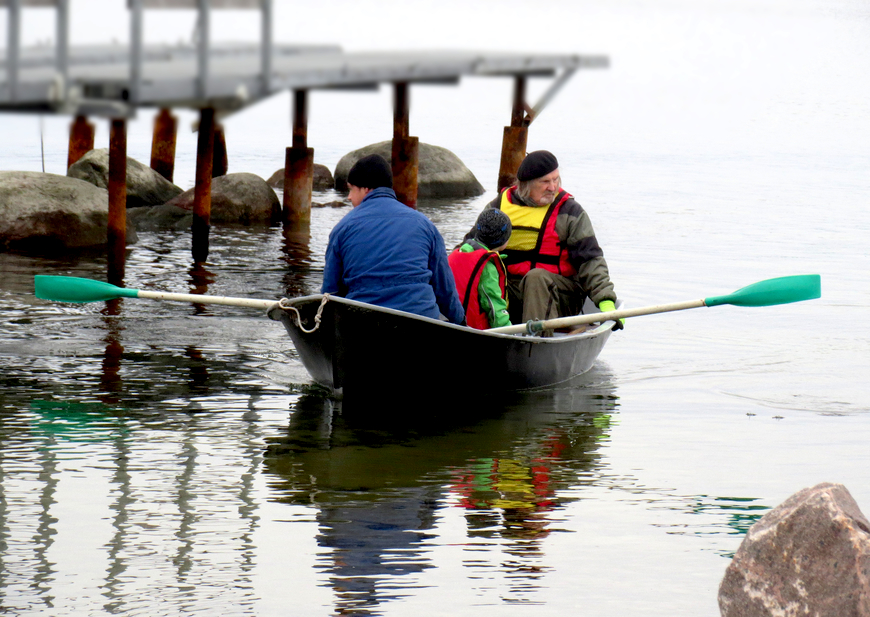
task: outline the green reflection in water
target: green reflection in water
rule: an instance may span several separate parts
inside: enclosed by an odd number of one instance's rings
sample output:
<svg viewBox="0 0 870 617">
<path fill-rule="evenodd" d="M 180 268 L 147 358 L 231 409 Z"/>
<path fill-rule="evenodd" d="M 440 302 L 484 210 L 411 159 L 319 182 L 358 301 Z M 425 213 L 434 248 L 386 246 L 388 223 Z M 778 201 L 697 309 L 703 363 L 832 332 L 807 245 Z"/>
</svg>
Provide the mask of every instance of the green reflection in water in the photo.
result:
<svg viewBox="0 0 870 617">
<path fill-rule="evenodd" d="M 36 436 L 67 441 L 84 442 L 99 442 L 114 439 L 129 432 L 122 420 L 115 416 L 110 408 L 100 403 L 87 403 L 53 400 L 34 399 L 30 403 L 29 409 L 33 415 L 31 419 L 31 432 Z"/>
</svg>

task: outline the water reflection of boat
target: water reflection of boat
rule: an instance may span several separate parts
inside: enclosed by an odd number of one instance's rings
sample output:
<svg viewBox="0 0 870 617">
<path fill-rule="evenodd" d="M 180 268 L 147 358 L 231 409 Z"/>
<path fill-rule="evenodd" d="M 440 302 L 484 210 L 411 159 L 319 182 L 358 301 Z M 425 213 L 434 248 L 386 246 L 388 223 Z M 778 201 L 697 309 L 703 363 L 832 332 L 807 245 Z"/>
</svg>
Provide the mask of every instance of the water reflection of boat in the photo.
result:
<svg viewBox="0 0 870 617">
<path fill-rule="evenodd" d="M 538 581 L 549 568 L 541 542 L 549 534 L 557 511 L 578 496 L 567 496 L 564 491 L 592 482 L 599 463 L 599 445 L 607 439 L 616 401 L 610 385 L 514 395 L 489 416 L 472 421 L 429 419 L 408 400 L 404 409 L 405 421 L 395 425 L 396 410 L 380 410 L 378 401 L 367 401 L 367 413 L 355 413 L 347 401 L 337 402 L 306 394 L 295 406 L 286 435 L 270 440 L 264 467 L 274 478 L 270 483 L 281 502 L 317 508 L 319 566 L 334 590 L 337 614 L 373 614 L 378 606 L 410 592 L 432 567 L 443 567 L 435 554 L 441 543 L 427 541 L 440 533 L 438 523 L 448 514 L 466 525 L 461 571 L 448 574 L 474 580 L 501 575 L 516 601 L 525 601 L 541 587 Z"/>
<path fill-rule="evenodd" d="M 613 324 L 606 322 L 577 333 L 547 337 L 501 334 L 477 330 L 394 310 L 332 296 L 313 295 L 285 301 L 269 310 L 269 317 L 284 324 L 306 368 L 316 382 L 344 394 L 381 390 L 385 382 L 392 388 L 411 390 L 433 384 L 449 384 L 454 391 L 470 391 L 482 383 L 494 391 L 519 390 L 550 386 L 564 382 L 589 370 L 607 341 Z"/>
</svg>

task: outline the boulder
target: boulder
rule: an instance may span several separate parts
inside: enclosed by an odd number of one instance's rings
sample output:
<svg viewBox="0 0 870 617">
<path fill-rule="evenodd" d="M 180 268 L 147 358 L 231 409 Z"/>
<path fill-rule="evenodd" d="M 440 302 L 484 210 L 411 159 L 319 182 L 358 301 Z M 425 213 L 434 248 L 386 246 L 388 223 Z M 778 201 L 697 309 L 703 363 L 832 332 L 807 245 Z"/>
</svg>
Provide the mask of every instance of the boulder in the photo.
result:
<svg viewBox="0 0 870 617">
<path fill-rule="evenodd" d="M 157 172 L 132 158 L 127 157 L 126 181 L 127 199 L 127 207 L 129 208 L 164 204 L 182 193 L 182 189 L 167 180 Z M 69 168 L 66 174 L 70 177 L 80 179 L 104 189 L 108 188 L 109 163 L 108 150 L 104 148 L 91 150 Z"/>
<path fill-rule="evenodd" d="M 333 189 L 335 185 L 334 179 L 332 174 L 328 167 L 315 163 L 313 171 L 313 190 L 318 191 L 323 191 Z M 284 186 L 284 178 L 285 168 L 280 168 L 274 172 L 267 182 L 271 187 L 282 190 Z"/>
<path fill-rule="evenodd" d="M 846 488 L 842 484 L 823 483 L 796 493 L 752 526 L 728 568 L 719 589 L 719 605 L 722 617 L 807 616 L 815 617 L 870 616 L 870 524 Z"/>
<path fill-rule="evenodd" d="M 11 171 L 0 171 L 0 248 L 39 253 L 70 249 L 104 246 L 107 242 L 108 204 L 108 191 L 83 181 L 59 175 L 37 172 Z M 136 242 L 135 229 L 128 225 L 127 243 Z"/>
<path fill-rule="evenodd" d="M 269 225 L 281 220 L 281 205 L 274 190 L 259 176 L 249 173 L 235 173 L 213 178 L 211 188 L 211 204 L 210 223 L 215 224 Z M 192 213 L 195 189 L 190 189 L 164 205 L 129 210 L 128 215 L 139 230 L 174 229 L 186 229 L 190 227 L 193 219 Z"/>
<path fill-rule="evenodd" d="M 474 197 L 484 193 L 484 189 L 473 174 L 455 154 L 445 148 L 419 142 L 418 197 L 450 197 L 457 198 Z M 387 161 L 391 161 L 392 141 L 384 141 L 350 152 L 341 158 L 335 169 L 335 189 L 347 193 L 347 176 L 350 169 L 359 159 L 370 154 L 378 154 L 384 157 Z"/>
</svg>

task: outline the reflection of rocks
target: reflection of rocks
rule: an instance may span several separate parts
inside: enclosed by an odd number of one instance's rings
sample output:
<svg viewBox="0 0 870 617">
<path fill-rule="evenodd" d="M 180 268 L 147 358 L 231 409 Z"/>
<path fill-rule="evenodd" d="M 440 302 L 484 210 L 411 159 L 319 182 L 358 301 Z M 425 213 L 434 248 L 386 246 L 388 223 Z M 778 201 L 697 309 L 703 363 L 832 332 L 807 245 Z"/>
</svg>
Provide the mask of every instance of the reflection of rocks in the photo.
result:
<svg viewBox="0 0 870 617">
<path fill-rule="evenodd" d="M 840 484 L 824 483 L 798 492 L 767 514 L 750 529 L 726 572 L 719 589 L 719 604 L 723 617 L 793 615 L 839 616 L 843 615 L 870 616 L 870 524 L 846 488 Z"/>
<path fill-rule="evenodd" d="M 334 188 L 334 180 L 329 168 L 323 165 L 315 163 L 313 167 L 313 190 L 318 191 L 330 190 Z M 281 190 L 284 188 L 284 180 L 285 168 L 280 168 L 274 172 L 267 182 L 271 187 Z"/>
<path fill-rule="evenodd" d="M 418 197 L 474 197 L 484 193 L 484 189 L 473 174 L 455 154 L 445 148 L 428 144 L 419 143 Z M 335 170 L 335 190 L 347 191 L 347 175 L 350 169 L 360 158 L 374 153 L 383 156 L 388 162 L 392 158 L 392 141 L 384 141 L 350 152 L 341 158 Z"/>
<path fill-rule="evenodd" d="M 281 206 L 275 191 L 260 177 L 249 173 L 234 173 L 212 179 L 210 222 L 214 224 L 268 225 L 280 220 Z M 188 229 L 191 225 L 195 189 L 190 189 L 164 205 L 130 210 L 127 215 L 139 230 L 171 229 Z"/>
<path fill-rule="evenodd" d="M 107 245 L 108 204 L 108 191 L 83 181 L 59 175 L 35 172 L 1 171 L 0 176 L 0 248 L 39 252 Z M 136 239 L 135 231 L 129 226 L 127 243 L 134 243 Z"/>
<path fill-rule="evenodd" d="M 182 189 L 167 180 L 161 175 L 149 167 L 127 156 L 126 182 L 127 200 L 127 208 L 164 204 L 182 193 Z M 66 174 L 70 177 L 80 179 L 104 189 L 108 188 L 109 162 L 108 150 L 104 148 L 90 151 L 70 167 Z"/>
</svg>

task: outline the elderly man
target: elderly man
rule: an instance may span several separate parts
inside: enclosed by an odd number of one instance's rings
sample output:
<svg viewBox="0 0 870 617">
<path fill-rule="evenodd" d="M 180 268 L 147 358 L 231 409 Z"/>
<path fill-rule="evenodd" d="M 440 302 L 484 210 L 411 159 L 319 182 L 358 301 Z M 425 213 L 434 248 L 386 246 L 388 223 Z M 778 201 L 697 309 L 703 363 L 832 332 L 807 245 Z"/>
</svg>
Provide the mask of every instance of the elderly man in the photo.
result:
<svg viewBox="0 0 870 617">
<path fill-rule="evenodd" d="M 442 315 L 452 323 L 462 324 L 465 318 L 448 262 L 444 242 L 435 225 L 422 214 L 398 201 L 392 187 L 392 172 L 386 160 L 378 155 L 369 155 L 359 160 L 348 173 L 349 198 L 354 208 L 331 231 L 327 247 L 322 292 L 437 319 Z"/>
<path fill-rule="evenodd" d="M 551 153 L 543 150 L 529 153 L 520 165 L 517 174 L 518 184 L 506 189 L 486 207 L 499 209 L 511 219 L 512 233 L 507 245 L 502 252 L 508 275 L 507 287 L 511 317 L 514 323 L 580 314 L 584 298 L 589 297 L 602 311 L 613 310 L 616 296 L 602 251 L 595 236 L 588 214 L 562 187 L 557 158 Z"/>
</svg>

